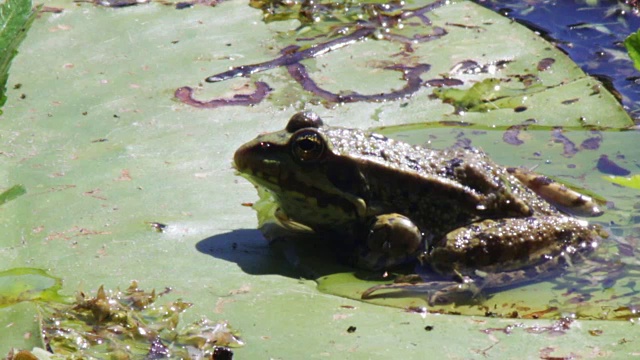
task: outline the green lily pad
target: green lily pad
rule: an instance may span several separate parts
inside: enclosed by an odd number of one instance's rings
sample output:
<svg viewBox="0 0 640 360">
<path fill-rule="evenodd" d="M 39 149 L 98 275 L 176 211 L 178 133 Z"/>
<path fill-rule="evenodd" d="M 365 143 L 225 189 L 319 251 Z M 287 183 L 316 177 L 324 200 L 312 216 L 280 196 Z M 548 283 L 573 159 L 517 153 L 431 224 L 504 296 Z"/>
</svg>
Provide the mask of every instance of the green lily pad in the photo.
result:
<svg viewBox="0 0 640 360">
<path fill-rule="evenodd" d="M 487 126 L 512 126 L 533 118 L 540 125 L 626 127 L 632 122 L 610 94 L 543 39 L 509 20 L 467 1 L 449 3 L 426 13 L 432 24 L 418 17 L 407 18 L 404 29 L 390 28 L 390 34 L 428 36 L 443 27 L 448 35 L 411 45 L 385 38 L 379 28 L 369 36 L 301 61 L 317 86 L 351 101 L 362 95 L 398 93 L 408 85 L 400 66 L 431 65 L 420 77 L 423 81 L 457 78 L 463 85 L 449 86 L 465 90 L 487 79 L 497 79 L 521 104 L 482 112 L 458 111 L 454 106 L 432 97 L 434 87 L 421 86 L 409 96 L 378 102 L 358 101 L 336 104 L 315 92 L 305 90 L 282 66 L 211 84 L 202 80 L 233 67 L 271 61 L 293 44 L 302 51 L 357 31 L 351 16 L 328 16 L 323 24 L 305 25 L 294 16 L 282 21 L 263 22 L 264 13 L 241 2 L 221 2 L 214 6 L 195 5 L 178 11 L 172 4 L 150 3 L 116 9 L 90 3 L 48 2 L 51 9 L 36 19 L 12 64 L 0 127 L 0 183 L 3 190 L 20 183 L 27 192 L 0 206 L 0 253 L 4 270 L 27 267 L 43 269 L 65 282 L 61 292 L 70 295 L 80 290 L 90 294 L 101 285 L 113 289 L 134 278 L 146 288 L 173 288 L 166 301 L 183 299 L 194 304 L 183 320 L 190 324 L 203 316 L 226 321 L 241 332 L 246 345 L 235 352 L 242 358 L 276 357 L 299 358 L 348 356 L 374 358 L 409 357 L 429 352 L 435 357 L 481 357 L 495 350 L 505 357 L 534 357 L 589 356 L 594 348 L 626 355 L 633 351 L 626 322 L 534 321 L 414 314 L 398 308 L 379 306 L 321 292 L 314 281 L 300 279 L 300 273 L 286 261 L 289 254 L 273 251 L 256 229 L 255 213 L 248 205 L 257 199 L 254 187 L 233 173 L 230 162 L 236 147 L 262 132 L 281 129 L 296 110 L 315 110 L 331 125 L 366 127 L 462 120 Z M 0 349 L 44 347 L 32 302 L 23 302 L 1 309 Z M 196 101 L 235 99 L 236 105 L 206 109 L 188 105 L 174 98 L 177 88 L 192 87 Z M 613 215 L 618 224 L 628 224 L 633 198 L 617 194 Z M 265 98 L 251 106 L 236 106 L 255 99 L 256 82 L 266 83 L 270 90 Z M 396 14 L 429 4 L 418 1 L 387 11 Z M 533 88 L 530 78 L 544 89 L 523 97 L 523 92 Z M 601 181 L 585 187 L 606 195 Z M 475 64 L 472 72 L 459 71 L 461 64 Z M 634 166 L 631 152 L 621 166 Z M 371 11 L 364 13 L 365 21 L 372 21 Z M 330 271 L 345 272 L 338 263 Z M 494 95 L 482 103 L 499 100 Z M 539 336 L 535 329 L 552 334 Z M 618 150 L 606 149 L 611 157 Z"/>
</svg>

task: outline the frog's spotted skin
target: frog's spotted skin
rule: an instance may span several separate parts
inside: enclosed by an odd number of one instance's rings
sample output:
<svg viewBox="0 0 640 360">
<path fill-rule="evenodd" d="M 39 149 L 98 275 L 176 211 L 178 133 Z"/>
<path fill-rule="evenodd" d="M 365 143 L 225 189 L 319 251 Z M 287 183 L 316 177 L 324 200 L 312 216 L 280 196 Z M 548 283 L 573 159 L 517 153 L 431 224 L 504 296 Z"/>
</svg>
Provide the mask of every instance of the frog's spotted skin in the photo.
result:
<svg viewBox="0 0 640 360">
<path fill-rule="evenodd" d="M 455 285 L 444 285 L 433 293 L 437 296 L 461 289 L 460 283 L 472 284 L 462 291 L 474 288 L 496 288 L 538 278 L 554 264 L 591 251 L 596 247 L 599 237 L 596 229 L 585 222 L 563 214 L 515 177 L 515 171 L 496 164 L 477 148 L 434 150 L 412 145 L 362 130 L 325 126 L 314 113 L 300 113 L 293 116 L 285 130 L 262 135 L 238 149 L 234 157 L 235 168 L 253 183 L 270 191 L 280 207 L 281 219 L 305 225 L 320 236 L 344 245 L 342 250 L 352 253 L 353 262 L 358 266 L 370 269 L 382 269 L 413 262 L 419 266 L 429 268 L 456 281 Z M 370 289 L 364 296 L 383 288 L 421 288 L 419 284 L 396 284 Z M 545 186 L 545 191 L 553 193 L 553 187 Z M 592 202 L 585 205 L 599 211 Z"/>
</svg>

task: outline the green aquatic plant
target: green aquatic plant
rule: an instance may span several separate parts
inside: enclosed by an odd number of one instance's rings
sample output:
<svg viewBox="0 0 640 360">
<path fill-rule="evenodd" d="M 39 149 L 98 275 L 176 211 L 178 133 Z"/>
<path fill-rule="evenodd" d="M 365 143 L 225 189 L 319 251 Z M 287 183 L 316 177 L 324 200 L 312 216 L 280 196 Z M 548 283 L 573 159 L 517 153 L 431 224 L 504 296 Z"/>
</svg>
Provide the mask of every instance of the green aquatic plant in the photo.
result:
<svg viewBox="0 0 640 360">
<path fill-rule="evenodd" d="M 6 85 L 9 74 L 8 71 L 12 60 L 18 52 L 17 49 L 24 38 L 35 17 L 35 13 L 32 9 L 32 4 L 30 0 L 7 0 L 4 4 L 0 5 L 0 107 L 2 107 L 6 101 Z"/>
</svg>

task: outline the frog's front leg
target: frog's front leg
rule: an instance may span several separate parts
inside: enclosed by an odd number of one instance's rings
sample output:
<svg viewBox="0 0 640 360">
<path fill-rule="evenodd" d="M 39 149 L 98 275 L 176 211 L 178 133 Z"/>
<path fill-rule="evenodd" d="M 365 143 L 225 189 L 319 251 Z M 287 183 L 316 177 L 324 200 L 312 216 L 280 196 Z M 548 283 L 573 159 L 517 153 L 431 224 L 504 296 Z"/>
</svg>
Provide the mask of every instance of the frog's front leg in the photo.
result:
<svg viewBox="0 0 640 360">
<path fill-rule="evenodd" d="M 365 246 L 361 249 L 358 258 L 359 266 L 374 270 L 383 269 L 406 263 L 410 261 L 415 261 L 416 256 L 423 247 L 423 235 L 419 228 L 407 217 L 396 213 L 384 214 L 373 217 L 368 226 Z"/>
</svg>

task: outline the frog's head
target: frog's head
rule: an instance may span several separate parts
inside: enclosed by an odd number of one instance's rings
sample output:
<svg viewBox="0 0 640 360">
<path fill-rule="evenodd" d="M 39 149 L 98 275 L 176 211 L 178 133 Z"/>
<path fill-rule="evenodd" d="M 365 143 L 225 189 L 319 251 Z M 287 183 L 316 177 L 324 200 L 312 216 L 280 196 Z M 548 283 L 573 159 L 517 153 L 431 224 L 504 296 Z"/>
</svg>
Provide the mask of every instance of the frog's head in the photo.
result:
<svg viewBox="0 0 640 360">
<path fill-rule="evenodd" d="M 255 139 L 241 146 L 234 155 L 234 166 L 241 174 L 256 185 L 264 188 L 271 192 L 285 214 L 294 220 L 309 226 L 334 224 L 338 222 L 345 222 L 364 214 L 366 206 L 361 196 L 365 185 L 354 163 L 347 157 L 334 153 L 332 141 L 327 135 L 325 125 L 315 113 L 305 112 L 293 115 L 284 130 L 260 135 Z"/>
</svg>

